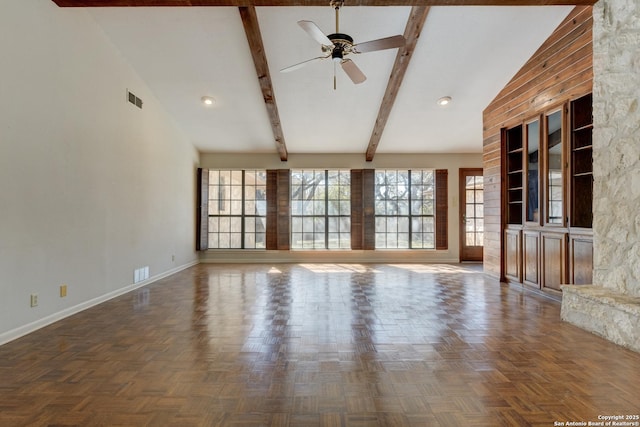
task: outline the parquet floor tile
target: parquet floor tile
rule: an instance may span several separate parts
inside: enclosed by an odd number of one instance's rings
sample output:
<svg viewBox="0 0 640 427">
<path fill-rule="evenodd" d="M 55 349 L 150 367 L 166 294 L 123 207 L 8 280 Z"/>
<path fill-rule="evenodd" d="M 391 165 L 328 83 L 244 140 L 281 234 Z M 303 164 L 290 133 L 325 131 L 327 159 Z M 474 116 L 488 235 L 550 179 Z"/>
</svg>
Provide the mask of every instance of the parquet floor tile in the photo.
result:
<svg viewBox="0 0 640 427">
<path fill-rule="evenodd" d="M 597 421 L 599 415 L 640 415 L 640 355 L 560 321 L 560 303 L 524 290 L 488 279 L 475 266 L 392 264 L 293 264 L 289 265 L 199 265 L 85 311 L 0 347 L 0 426 L 118 426 L 357 427 L 554 426 L 554 422 Z"/>
</svg>

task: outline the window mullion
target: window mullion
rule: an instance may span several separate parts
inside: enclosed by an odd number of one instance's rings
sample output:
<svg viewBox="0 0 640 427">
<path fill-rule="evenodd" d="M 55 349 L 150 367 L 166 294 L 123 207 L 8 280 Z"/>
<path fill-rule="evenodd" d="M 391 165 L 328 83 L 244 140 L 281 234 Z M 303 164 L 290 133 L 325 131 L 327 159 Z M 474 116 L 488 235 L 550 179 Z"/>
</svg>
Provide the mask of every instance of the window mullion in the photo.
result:
<svg viewBox="0 0 640 427">
<path fill-rule="evenodd" d="M 242 170 L 241 189 L 241 249 L 245 249 L 245 192 L 245 170 Z"/>
<path fill-rule="evenodd" d="M 413 249 L 412 240 L 413 231 L 412 224 L 413 215 L 412 212 L 412 171 L 408 169 L 408 228 L 408 245 L 409 249 Z"/>
<path fill-rule="evenodd" d="M 325 204 L 324 215 L 324 219 L 325 225 L 324 229 L 325 245 L 325 249 L 329 249 L 329 236 L 328 232 L 329 226 L 328 201 L 328 170 L 325 170 L 324 191 L 325 195 L 324 200 Z"/>
</svg>

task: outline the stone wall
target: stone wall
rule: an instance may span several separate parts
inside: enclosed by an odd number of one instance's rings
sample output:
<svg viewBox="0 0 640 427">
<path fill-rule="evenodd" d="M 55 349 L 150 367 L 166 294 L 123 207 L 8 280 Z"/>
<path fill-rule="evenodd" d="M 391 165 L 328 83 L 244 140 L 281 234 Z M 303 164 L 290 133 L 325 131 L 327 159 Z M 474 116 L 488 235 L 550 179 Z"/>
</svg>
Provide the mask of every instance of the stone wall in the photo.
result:
<svg viewBox="0 0 640 427">
<path fill-rule="evenodd" d="M 640 108 L 640 2 L 636 0 L 601 0 L 593 7 L 593 104 L 594 126 L 593 142 L 594 198 L 594 286 L 563 286 L 562 319 L 640 353 Z"/>
<path fill-rule="evenodd" d="M 593 49 L 594 91 L 593 103 L 594 115 L 594 148 L 593 152 L 594 172 L 594 284 L 608 288 L 626 295 L 640 297 L 640 85 L 640 2 L 636 0 L 600 0 L 594 7 Z"/>
</svg>

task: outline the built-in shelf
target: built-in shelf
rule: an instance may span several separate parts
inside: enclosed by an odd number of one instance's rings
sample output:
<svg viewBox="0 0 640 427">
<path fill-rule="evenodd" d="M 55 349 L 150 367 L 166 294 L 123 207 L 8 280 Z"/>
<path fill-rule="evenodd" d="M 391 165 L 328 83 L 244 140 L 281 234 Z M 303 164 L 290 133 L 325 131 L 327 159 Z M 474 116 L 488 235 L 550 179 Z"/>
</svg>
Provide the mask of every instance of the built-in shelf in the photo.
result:
<svg viewBox="0 0 640 427">
<path fill-rule="evenodd" d="M 522 125 L 505 130 L 506 166 L 507 178 L 506 183 L 507 195 L 507 223 L 512 224 L 521 225 L 523 220 L 524 203 L 523 202 L 523 179 L 524 151 L 522 129 Z"/>
<path fill-rule="evenodd" d="M 593 187 L 592 132 L 593 128 L 592 107 L 592 95 L 589 94 L 571 102 L 571 139 L 570 143 L 571 159 L 571 186 L 570 227 L 591 228 L 593 219 L 592 213 Z"/>
<path fill-rule="evenodd" d="M 572 150 L 574 152 L 580 151 L 583 150 L 587 150 L 591 151 L 592 149 L 592 145 L 586 145 L 588 146 L 577 147 Z"/>
<path fill-rule="evenodd" d="M 574 132 L 578 132 L 584 130 L 593 129 L 593 124 L 591 123 L 574 129 L 573 130 Z"/>
</svg>

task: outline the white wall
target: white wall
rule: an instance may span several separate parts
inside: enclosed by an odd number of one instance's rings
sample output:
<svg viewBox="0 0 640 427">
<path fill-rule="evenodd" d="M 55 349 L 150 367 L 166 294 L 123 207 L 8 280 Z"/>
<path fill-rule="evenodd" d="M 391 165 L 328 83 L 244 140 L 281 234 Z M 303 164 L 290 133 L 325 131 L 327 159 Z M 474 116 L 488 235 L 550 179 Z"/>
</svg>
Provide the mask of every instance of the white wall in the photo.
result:
<svg viewBox="0 0 640 427">
<path fill-rule="evenodd" d="M 290 154 L 287 162 L 280 161 L 277 155 L 258 154 L 252 155 L 228 154 L 201 154 L 201 167 L 215 169 L 248 169 L 339 168 L 350 169 L 383 168 L 431 168 L 448 170 L 448 201 L 449 205 L 448 218 L 448 250 L 418 250 L 404 251 L 400 250 L 352 251 L 278 251 L 212 250 L 201 253 L 201 261 L 206 262 L 242 262 L 246 261 L 265 262 L 431 262 L 459 262 L 459 168 L 482 168 L 482 154 L 377 154 L 372 162 L 366 162 L 364 154 Z"/>
<path fill-rule="evenodd" d="M 195 176 L 198 154 L 186 137 L 172 122 L 145 86 L 83 9 L 60 9 L 50 0 L 2 0 L 0 22 L 0 344 L 79 309 L 132 288 L 134 269 L 149 265 L 151 278 L 198 261 L 194 250 Z M 145 101 L 141 111 L 125 100 L 127 87 Z M 31 293 L 39 294 L 39 306 L 30 309 Z M 68 297 L 59 298 L 60 284 L 68 284 Z"/>
</svg>

